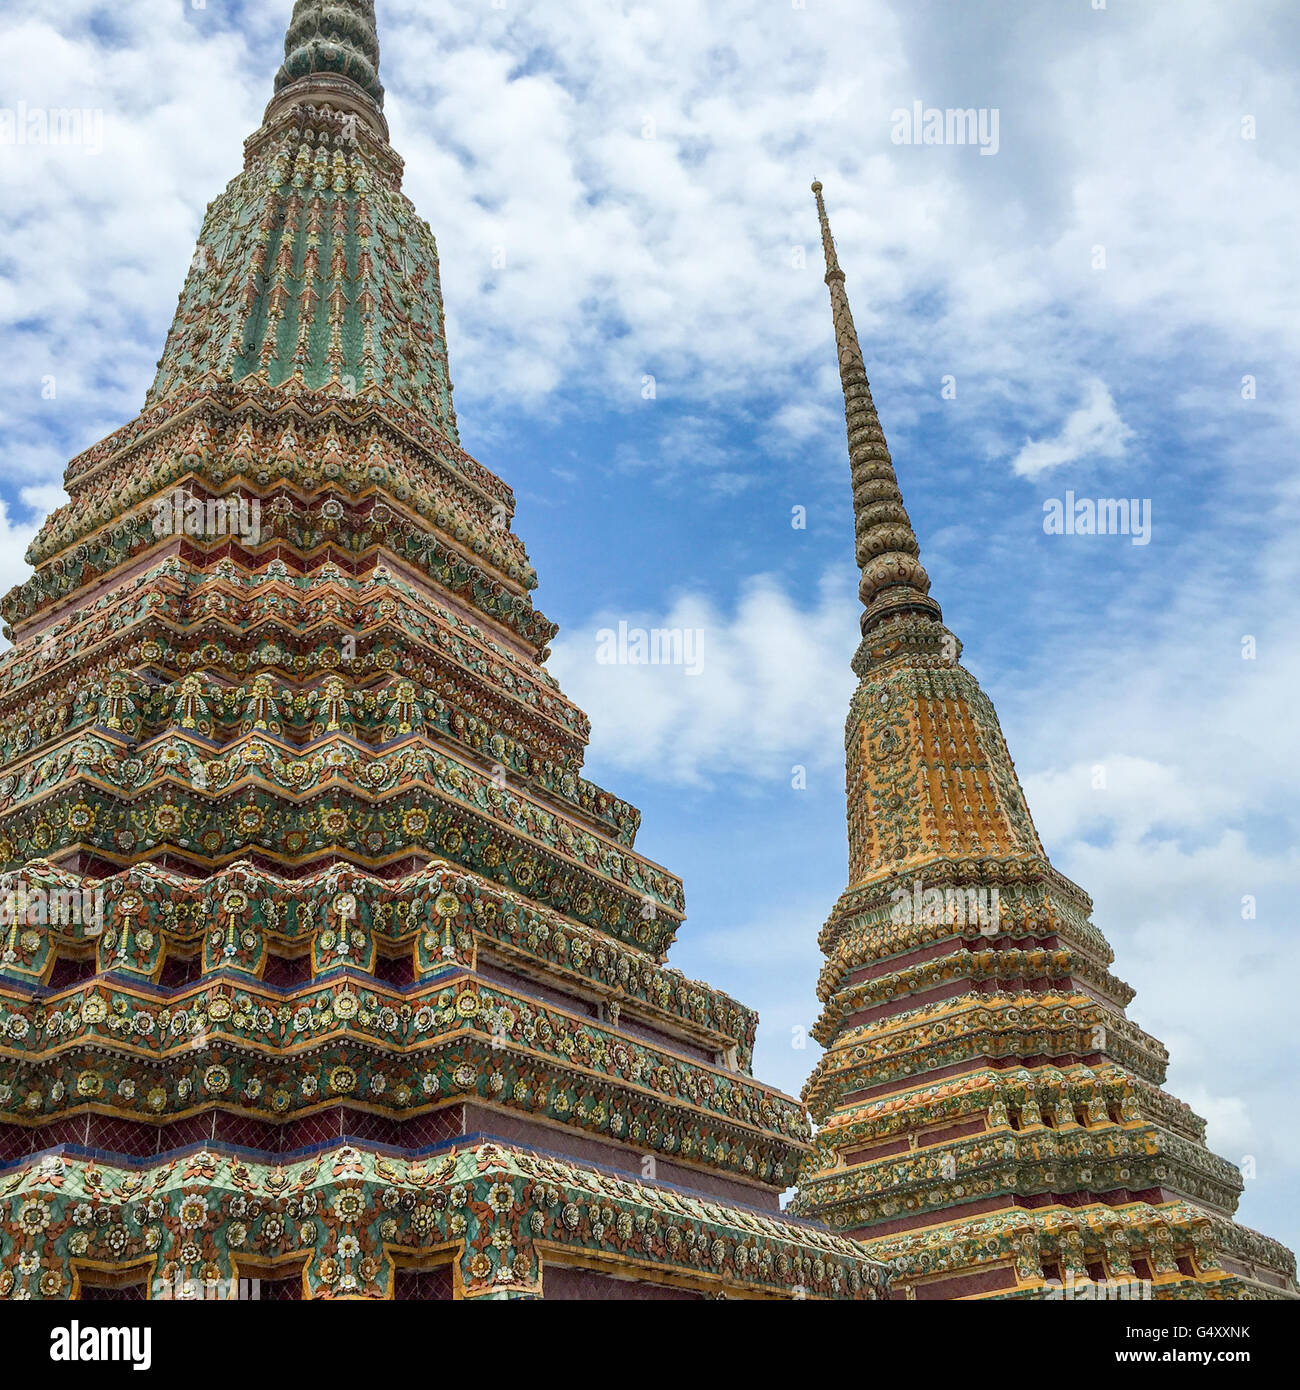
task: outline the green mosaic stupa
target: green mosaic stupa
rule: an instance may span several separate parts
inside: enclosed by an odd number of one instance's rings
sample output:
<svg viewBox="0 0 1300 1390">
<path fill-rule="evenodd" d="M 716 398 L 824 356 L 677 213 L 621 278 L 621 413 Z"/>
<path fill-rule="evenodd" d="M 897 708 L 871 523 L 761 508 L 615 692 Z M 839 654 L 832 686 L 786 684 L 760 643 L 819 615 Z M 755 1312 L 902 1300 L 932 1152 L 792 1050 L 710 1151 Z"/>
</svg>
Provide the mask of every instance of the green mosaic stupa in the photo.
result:
<svg viewBox="0 0 1300 1390">
<path fill-rule="evenodd" d="M 143 413 L 68 465 L 69 502 L 48 518 L 28 553 L 35 573 L 0 605 L 12 647 L 0 662 L 0 900 L 7 904 L 0 967 L 0 1298 L 237 1297 L 253 1283 L 263 1298 L 880 1298 L 885 1281 L 856 1244 L 778 1207 L 810 1145 L 804 1108 L 751 1076 L 754 1012 L 664 963 L 685 911 L 680 880 L 635 852 L 639 813 L 581 775 L 589 724 L 545 669 L 554 627 L 532 604 L 536 577 L 512 528 L 512 491 L 458 444 L 435 238 L 402 193 L 402 163 L 387 141 L 373 3 L 299 0 L 264 124 L 247 142 L 244 168 L 211 207 Z"/>
</svg>

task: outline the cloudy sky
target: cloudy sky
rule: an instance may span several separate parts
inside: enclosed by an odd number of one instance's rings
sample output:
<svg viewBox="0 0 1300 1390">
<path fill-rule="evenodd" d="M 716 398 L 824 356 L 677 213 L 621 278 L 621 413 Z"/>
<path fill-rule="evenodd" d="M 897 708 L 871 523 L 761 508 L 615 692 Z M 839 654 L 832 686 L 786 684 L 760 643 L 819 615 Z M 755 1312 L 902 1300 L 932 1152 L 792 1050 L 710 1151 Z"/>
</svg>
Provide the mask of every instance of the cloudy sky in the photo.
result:
<svg viewBox="0 0 1300 1390">
<path fill-rule="evenodd" d="M 762 1009 L 759 1074 L 797 1091 L 815 1056 L 797 1044 L 815 1016 L 816 933 L 845 882 L 842 732 L 857 628 L 849 491 L 835 364 L 809 181 L 822 178 L 878 402 L 937 595 L 1002 720 L 1053 860 L 1093 895 L 1121 975 L 1139 990 L 1130 1013 L 1171 1047 L 1170 1088 L 1209 1118 L 1212 1144 L 1235 1162 L 1254 1158 L 1241 1218 L 1295 1245 L 1300 1237 L 1300 1142 L 1291 997 L 1299 971 L 1297 578 L 1300 174 L 1295 159 L 1300 12 L 1289 0 L 989 0 L 379 0 L 388 112 L 413 200 L 438 234 L 463 442 L 519 493 L 518 528 L 541 575 L 540 606 L 563 626 L 552 667 L 594 719 L 589 773 L 645 809 L 641 848 L 685 877 L 690 914 L 673 961 Z M 234 174 L 270 93 L 290 0 L 8 1 L 0 18 L 0 111 L 77 106 L 104 113 L 102 148 L 0 146 L 0 307 L 6 388 L 0 395 L 0 586 L 25 576 L 21 550 L 60 491 L 65 460 L 139 411 L 208 202 Z M 702 671 L 599 665 L 595 633 L 615 624 L 702 629 Z M 1044 505 L 1067 495 L 1148 503 L 1151 538 L 1044 534 Z M 913 104 L 996 114 L 997 148 L 896 142 Z"/>
</svg>

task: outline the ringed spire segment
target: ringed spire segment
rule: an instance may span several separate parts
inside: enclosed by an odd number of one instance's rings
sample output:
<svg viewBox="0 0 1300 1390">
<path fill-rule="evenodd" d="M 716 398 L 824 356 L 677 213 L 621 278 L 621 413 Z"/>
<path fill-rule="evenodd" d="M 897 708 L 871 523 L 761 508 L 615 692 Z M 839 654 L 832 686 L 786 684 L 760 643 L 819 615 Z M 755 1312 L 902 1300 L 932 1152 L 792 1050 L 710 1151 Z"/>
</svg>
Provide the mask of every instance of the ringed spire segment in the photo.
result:
<svg viewBox="0 0 1300 1390">
<path fill-rule="evenodd" d="M 845 407 L 855 515 L 856 558 L 861 574 L 859 594 L 865 610 L 861 619 L 863 635 L 884 621 L 909 612 L 942 621 L 940 605 L 929 595 L 930 579 L 919 558 L 919 546 L 903 501 L 882 427 L 874 403 L 836 249 L 819 181 L 811 186 L 817 201 Z"/>
</svg>

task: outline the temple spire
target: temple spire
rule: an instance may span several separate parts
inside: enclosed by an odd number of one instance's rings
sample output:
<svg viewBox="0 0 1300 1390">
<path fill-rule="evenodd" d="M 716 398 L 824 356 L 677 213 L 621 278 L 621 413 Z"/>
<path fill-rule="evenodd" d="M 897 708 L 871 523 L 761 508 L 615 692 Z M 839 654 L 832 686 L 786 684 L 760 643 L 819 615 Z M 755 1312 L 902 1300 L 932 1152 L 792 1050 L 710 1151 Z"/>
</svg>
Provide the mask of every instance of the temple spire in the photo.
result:
<svg viewBox="0 0 1300 1390">
<path fill-rule="evenodd" d="M 886 619 L 910 612 L 941 621 L 940 605 L 929 596 L 930 578 L 919 560 L 919 546 L 904 505 L 881 424 L 875 408 L 835 246 L 823 200 L 821 182 L 812 183 L 818 207 L 827 271 L 825 278 L 830 294 L 845 405 L 855 513 L 856 559 L 862 574 L 858 593 L 865 609 L 861 620 L 863 635 Z"/>
<path fill-rule="evenodd" d="M 379 54 L 374 0 L 296 0 L 285 41 L 285 60 L 275 79 L 276 105 L 289 90 L 297 98 L 313 86 L 336 95 L 350 91 L 355 97 L 364 94 L 363 108 L 369 106 L 377 117 L 384 105 L 384 90 L 379 80 Z"/>
</svg>

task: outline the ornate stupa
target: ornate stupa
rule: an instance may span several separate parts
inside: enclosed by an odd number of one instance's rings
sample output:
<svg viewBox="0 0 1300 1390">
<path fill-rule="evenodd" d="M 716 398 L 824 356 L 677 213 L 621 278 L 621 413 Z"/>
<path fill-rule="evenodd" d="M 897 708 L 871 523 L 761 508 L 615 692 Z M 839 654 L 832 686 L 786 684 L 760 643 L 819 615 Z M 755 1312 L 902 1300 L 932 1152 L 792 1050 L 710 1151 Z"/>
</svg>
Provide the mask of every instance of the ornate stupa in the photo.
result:
<svg viewBox="0 0 1300 1390">
<path fill-rule="evenodd" d="M 13 646 L 0 665 L 0 1296 L 42 1298 L 514 1298 L 880 1298 L 883 1273 L 851 1239 L 779 1210 L 811 1140 L 803 1106 L 751 1077 L 755 1013 L 664 963 L 685 911 L 680 880 L 635 852 L 639 812 L 581 776 L 589 724 L 545 669 L 554 627 L 532 604 L 536 578 L 512 526 L 512 491 L 460 447 L 452 402 L 436 242 L 401 191 L 403 164 L 388 143 L 373 2 L 298 0 L 271 102 L 235 179 L 211 206 L 144 412 L 68 465 L 69 503 L 49 517 L 28 553 L 36 573 L 0 606 Z"/>
<path fill-rule="evenodd" d="M 1238 1170 L 1206 1149 L 1203 1120 L 1163 1090 L 1167 1051 L 1125 1015 L 1134 991 L 1111 972 L 1112 952 L 1092 920 L 1088 895 L 1052 867 L 1039 840 L 992 704 L 960 661 L 961 645 L 945 626 L 926 574 L 870 390 L 820 187 L 816 186 L 848 428 L 860 584 L 862 640 L 852 664 L 859 681 L 846 724 L 849 883 L 819 938 L 826 959 L 818 991 L 824 1007 L 814 1033 L 826 1050 L 804 1093 L 819 1129 L 794 1208 L 858 1239 L 894 1272 L 893 1296 L 918 1299 L 1086 1297 L 1261 1298 L 1295 1296 L 1295 1261 L 1288 1249 L 1232 1220 L 1242 1183 Z"/>
</svg>

